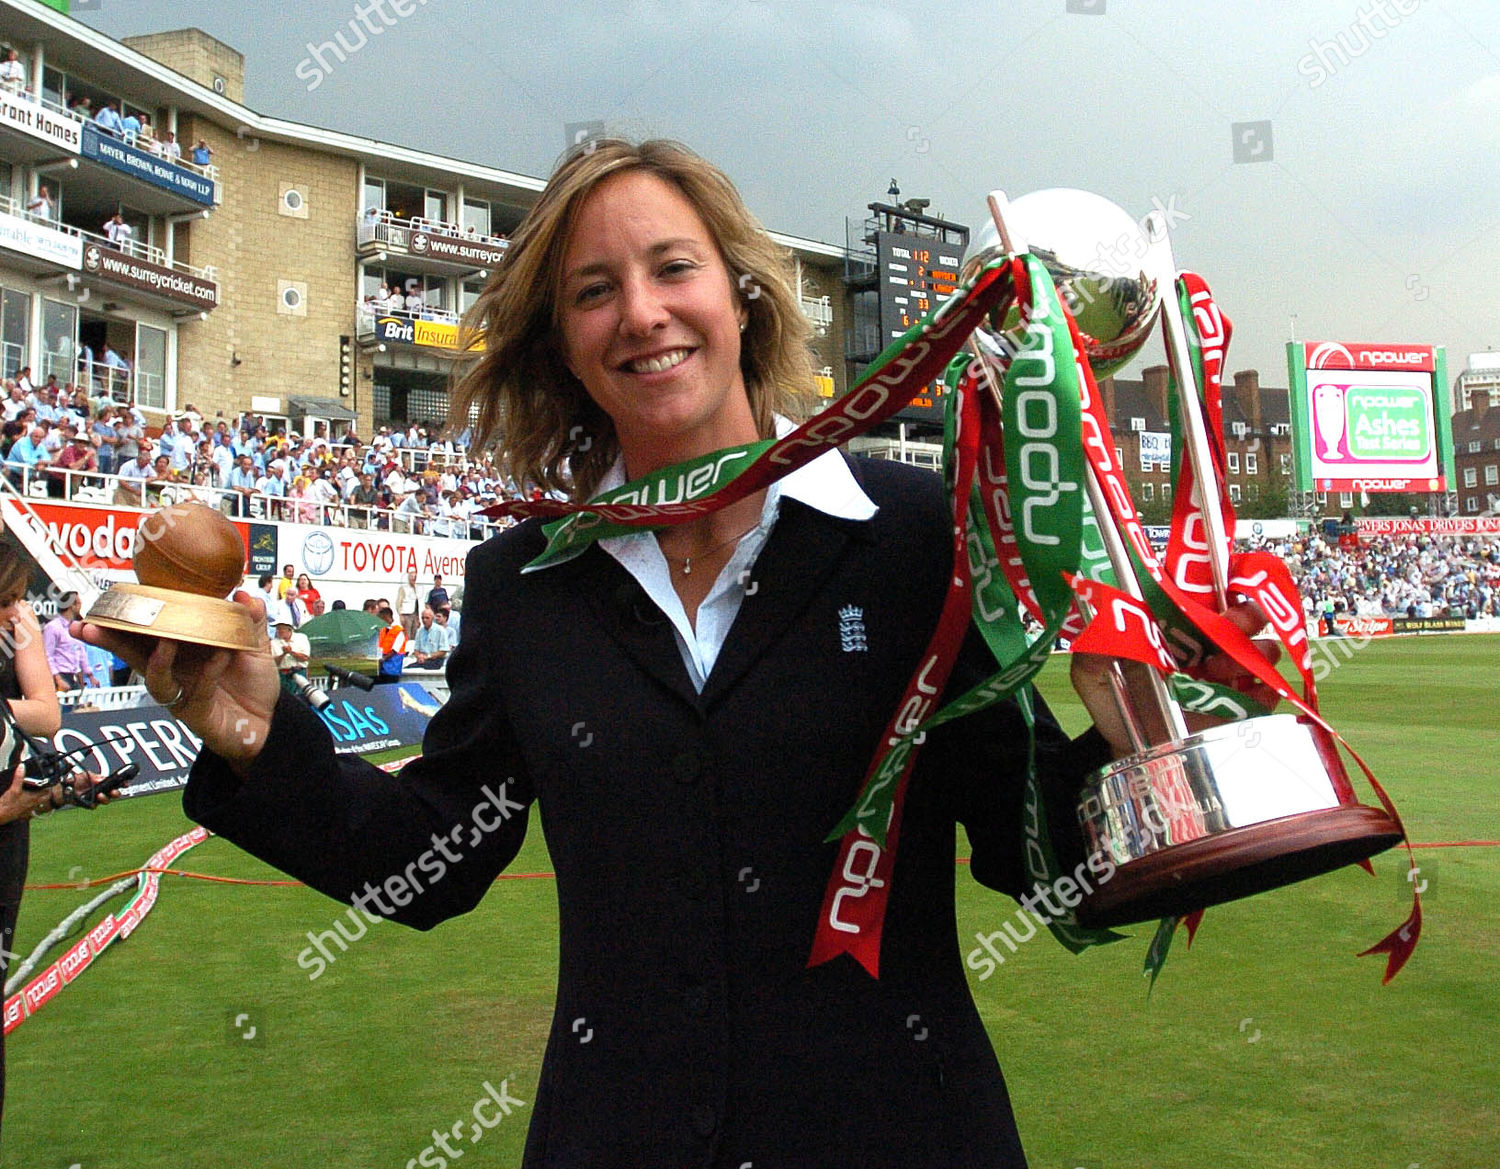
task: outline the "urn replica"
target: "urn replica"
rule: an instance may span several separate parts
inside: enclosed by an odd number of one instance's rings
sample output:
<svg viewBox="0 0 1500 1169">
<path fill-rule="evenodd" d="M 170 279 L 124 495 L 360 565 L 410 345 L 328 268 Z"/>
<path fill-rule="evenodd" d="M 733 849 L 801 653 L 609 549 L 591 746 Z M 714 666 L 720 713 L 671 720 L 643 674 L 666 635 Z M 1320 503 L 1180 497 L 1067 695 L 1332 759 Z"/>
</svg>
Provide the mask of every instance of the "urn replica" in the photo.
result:
<svg viewBox="0 0 1500 1169">
<path fill-rule="evenodd" d="M 220 512 L 203 504 L 181 503 L 158 510 L 140 524 L 133 564 L 139 583 L 119 583 L 101 593 L 84 619 L 103 628 L 224 649 L 255 649 L 266 641 L 263 627 L 240 605 L 225 599 L 243 581 L 247 551 L 238 529 Z"/>
</svg>

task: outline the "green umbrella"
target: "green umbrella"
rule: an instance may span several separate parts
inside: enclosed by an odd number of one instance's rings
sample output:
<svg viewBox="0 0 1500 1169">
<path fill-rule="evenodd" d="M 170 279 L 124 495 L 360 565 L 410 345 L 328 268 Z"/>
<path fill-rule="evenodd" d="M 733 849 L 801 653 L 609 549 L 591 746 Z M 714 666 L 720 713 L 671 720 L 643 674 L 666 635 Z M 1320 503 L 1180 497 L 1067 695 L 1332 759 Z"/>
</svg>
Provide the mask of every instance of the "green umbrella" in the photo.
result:
<svg viewBox="0 0 1500 1169">
<path fill-rule="evenodd" d="M 373 656 L 380 631 L 385 624 L 375 615 L 361 611 L 342 609 L 328 612 L 304 623 L 298 631 L 307 635 L 313 657 L 347 656 L 364 657 Z"/>
</svg>

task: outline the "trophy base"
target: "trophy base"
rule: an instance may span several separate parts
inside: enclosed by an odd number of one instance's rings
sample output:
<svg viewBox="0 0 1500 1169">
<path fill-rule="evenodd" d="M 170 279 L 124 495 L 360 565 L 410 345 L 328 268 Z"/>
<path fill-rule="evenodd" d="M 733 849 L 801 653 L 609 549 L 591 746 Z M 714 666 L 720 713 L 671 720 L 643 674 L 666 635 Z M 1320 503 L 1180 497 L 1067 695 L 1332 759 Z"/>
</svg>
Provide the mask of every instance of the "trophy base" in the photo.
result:
<svg viewBox="0 0 1500 1169">
<path fill-rule="evenodd" d="M 266 645 L 265 629 L 243 607 L 233 602 L 204 595 L 132 583 L 119 583 L 102 592 L 83 619 L 102 628 L 211 647 L 238 650 L 256 650 Z"/>
<path fill-rule="evenodd" d="M 1079 817 L 1086 848 L 1112 861 L 1117 869 L 1084 898 L 1075 911 L 1079 924 L 1094 927 L 1118 926 L 1185 914 L 1302 880 L 1375 855 L 1401 841 L 1400 822 L 1385 812 L 1348 801 L 1348 781 L 1335 748 L 1321 730 L 1290 715 L 1275 715 L 1222 726 L 1117 761 L 1092 776 L 1080 796 Z"/>
<path fill-rule="evenodd" d="M 1178 916 L 1294 883 L 1367 859 L 1401 842 L 1401 827 L 1384 811 L 1359 804 L 1294 815 L 1183 844 L 1119 868 L 1113 877 L 1080 903 L 1075 913 L 1079 924 L 1091 928 L 1116 927 Z"/>
</svg>

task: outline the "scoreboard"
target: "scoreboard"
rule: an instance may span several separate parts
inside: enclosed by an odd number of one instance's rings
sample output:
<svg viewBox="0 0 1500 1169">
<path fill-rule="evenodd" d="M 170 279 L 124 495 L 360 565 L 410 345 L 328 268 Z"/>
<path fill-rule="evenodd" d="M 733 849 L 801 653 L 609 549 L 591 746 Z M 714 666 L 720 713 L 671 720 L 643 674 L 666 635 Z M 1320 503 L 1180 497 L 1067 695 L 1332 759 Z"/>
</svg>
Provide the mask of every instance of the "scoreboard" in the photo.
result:
<svg viewBox="0 0 1500 1169">
<path fill-rule="evenodd" d="M 937 308 L 957 287 L 965 244 L 940 240 L 932 237 L 882 231 L 876 234 L 879 327 L 881 349 Z M 913 397 L 910 405 L 899 412 L 895 418 L 942 424 L 944 407 L 942 382 L 938 380 Z"/>
</svg>

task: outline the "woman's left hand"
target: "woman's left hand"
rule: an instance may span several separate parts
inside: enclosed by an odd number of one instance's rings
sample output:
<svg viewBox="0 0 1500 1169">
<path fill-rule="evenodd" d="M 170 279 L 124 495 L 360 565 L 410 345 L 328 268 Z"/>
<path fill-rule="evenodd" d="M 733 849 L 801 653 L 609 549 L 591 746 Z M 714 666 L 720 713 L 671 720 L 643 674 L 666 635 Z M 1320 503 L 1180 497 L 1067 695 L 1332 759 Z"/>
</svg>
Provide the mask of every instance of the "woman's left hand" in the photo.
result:
<svg viewBox="0 0 1500 1169">
<path fill-rule="evenodd" d="M 1117 759 L 1133 752 L 1131 740 L 1110 681 L 1110 670 L 1116 659 L 1094 654 L 1072 654 L 1070 680 L 1090 714 L 1096 727 L 1109 742 Z M 1270 711 L 1279 701 L 1279 695 L 1224 653 L 1215 653 L 1204 662 L 1201 672 L 1204 679 L 1232 687 Z M 1269 623 L 1258 605 L 1250 601 L 1242 601 L 1226 610 L 1223 614 L 1253 639 Z M 1149 694 L 1140 677 L 1141 671 L 1152 668 L 1135 662 L 1123 662 L 1131 694 L 1139 707 L 1149 709 Z M 1229 721 L 1215 717 L 1184 713 L 1188 730 L 1195 732 Z M 1254 645 L 1273 666 L 1280 658 L 1280 647 L 1275 641 L 1257 640 Z"/>
<path fill-rule="evenodd" d="M 62 787 L 58 783 L 42 789 L 27 788 L 24 784 L 24 766 L 18 766 L 13 775 L 9 788 L 0 793 L 0 824 L 8 823 L 51 811 L 62 805 Z M 93 773 L 87 773 L 87 782 L 78 777 L 74 781 L 75 790 L 84 795 L 103 778 Z M 117 793 L 99 795 L 97 801 L 100 806 L 116 798 Z"/>
</svg>

